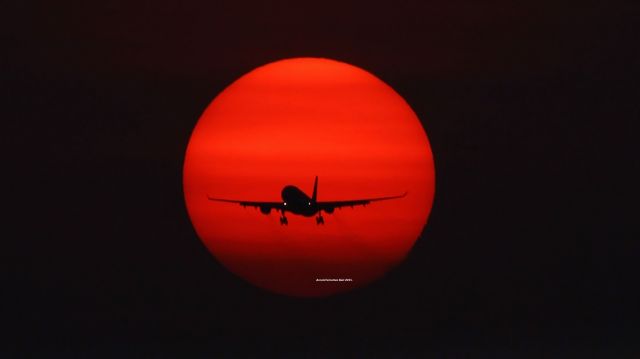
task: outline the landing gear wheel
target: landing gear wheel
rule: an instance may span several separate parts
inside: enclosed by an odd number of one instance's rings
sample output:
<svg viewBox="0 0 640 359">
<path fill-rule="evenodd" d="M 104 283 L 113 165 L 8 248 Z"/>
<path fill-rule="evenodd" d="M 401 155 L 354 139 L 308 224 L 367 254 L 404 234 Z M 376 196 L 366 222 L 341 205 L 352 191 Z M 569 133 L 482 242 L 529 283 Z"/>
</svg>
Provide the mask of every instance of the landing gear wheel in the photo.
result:
<svg viewBox="0 0 640 359">
<path fill-rule="evenodd" d="M 288 220 L 287 218 L 283 216 L 284 217 L 280 217 L 280 224 L 283 225 L 288 225 Z"/>
<path fill-rule="evenodd" d="M 316 221 L 318 225 L 324 225 L 324 220 L 323 216 L 319 215 L 321 216 L 316 217 Z"/>
</svg>

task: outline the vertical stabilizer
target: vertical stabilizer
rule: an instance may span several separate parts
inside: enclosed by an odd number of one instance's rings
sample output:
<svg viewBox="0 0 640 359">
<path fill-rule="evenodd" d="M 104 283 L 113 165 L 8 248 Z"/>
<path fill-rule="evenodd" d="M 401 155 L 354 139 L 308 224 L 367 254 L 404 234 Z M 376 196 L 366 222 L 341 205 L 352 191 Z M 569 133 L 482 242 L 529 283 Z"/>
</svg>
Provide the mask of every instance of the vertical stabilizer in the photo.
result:
<svg viewBox="0 0 640 359">
<path fill-rule="evenodd" d="M 318 180 L 318 176 L 315 177 L 315 178 L 313 190 L 312 199 L 312 203 L 316 203 L 317 201 L 317 194 Z"/>
</svg>

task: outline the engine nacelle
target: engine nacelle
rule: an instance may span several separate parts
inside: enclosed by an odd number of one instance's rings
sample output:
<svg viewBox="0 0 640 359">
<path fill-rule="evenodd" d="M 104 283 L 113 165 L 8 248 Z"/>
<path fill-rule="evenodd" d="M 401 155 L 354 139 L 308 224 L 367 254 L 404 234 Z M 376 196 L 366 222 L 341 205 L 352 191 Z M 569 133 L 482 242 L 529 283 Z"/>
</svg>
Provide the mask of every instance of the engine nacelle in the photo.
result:
<svg viewBox="0 0 640 359">
<path fill-rule="evenodd" d="M 266 215 L 270 214 L 271 210 L 271 208 L 266 206 L 261 206 L 260 209 L 261 213 L 265 214 Z"/>
<path fill-rule="evenodd" d="M 335 208 L 331 207 L 327 207 L 322 210 L 328 214 L 332 214 L 334 212 Z"/>
</svg>

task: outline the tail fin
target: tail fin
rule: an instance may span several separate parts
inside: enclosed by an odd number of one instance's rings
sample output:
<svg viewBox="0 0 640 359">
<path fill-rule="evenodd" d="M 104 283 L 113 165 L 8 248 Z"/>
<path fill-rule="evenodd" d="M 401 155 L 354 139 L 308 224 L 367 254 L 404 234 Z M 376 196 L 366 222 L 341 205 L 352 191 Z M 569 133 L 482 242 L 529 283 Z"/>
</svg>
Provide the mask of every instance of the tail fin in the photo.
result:
<svg viewBox="0 0 640 359">
<path fill-rule="evenodd" d="M 312 197 L 312 203 L 316 203 L 317 201 L 317 194 L 318 180 L 318 176 L 315 177 L 313 192 Z"/>
</svg>

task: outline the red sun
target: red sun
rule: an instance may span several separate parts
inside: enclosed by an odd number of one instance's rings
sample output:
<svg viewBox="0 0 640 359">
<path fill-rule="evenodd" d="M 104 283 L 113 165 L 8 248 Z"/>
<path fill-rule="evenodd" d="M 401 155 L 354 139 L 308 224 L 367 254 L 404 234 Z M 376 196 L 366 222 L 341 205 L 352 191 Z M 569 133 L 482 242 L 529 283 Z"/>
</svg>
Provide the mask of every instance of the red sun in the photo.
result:
<svg viewBox="0 0 640 359">
<path fill-rule="evenodd" d="M 363 286 L 382 276 L 405 258 L 422 231 L 431 210 L 435 186 L 433 157 L 427 136 L 416 115 L 405 101 L 392 88 L 370 73 L 346 63 L 316 58 L 296 58 L 271 63 L 253 70 L 235 81 L 213 100 L 200 118 L 189 141 L 184 164 L 184 191 L 188 212 L 197 234 L 213 255 L 229 270 L 256 286 L 278 293 L 296 296 L 325 296 Z M 282 202 L 281 193 L 284 186 L 294 185 L 311 197 L 315 175 L 318 179 L 317 202 L 392 196 L 408 192 L 405 197 L 335 210 L 332 214 L 323 213 L 325 224 L 319 226 L 314 218 L 286 213 L 289 225 L 280 225 L 280 212 L 272 211 L 266 215 L 256 208 L 209 200 L 208 196 L 249 201 Z"/>
</svg>

